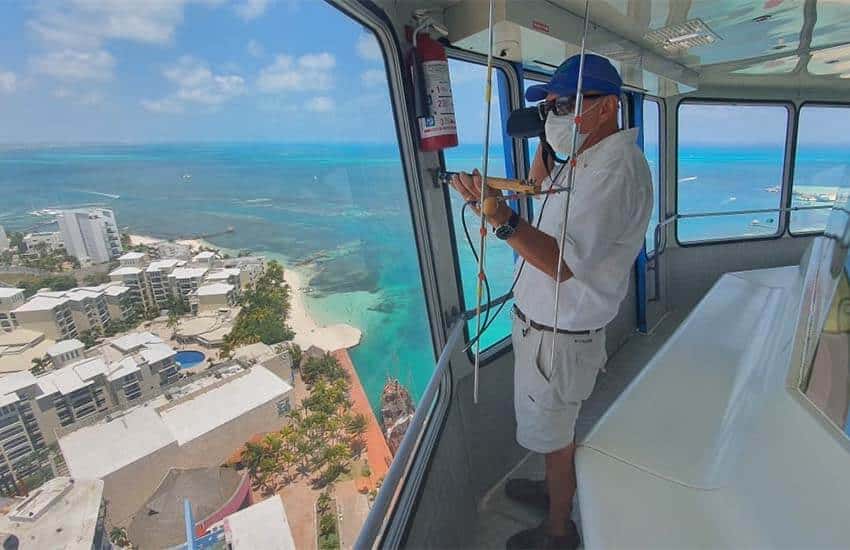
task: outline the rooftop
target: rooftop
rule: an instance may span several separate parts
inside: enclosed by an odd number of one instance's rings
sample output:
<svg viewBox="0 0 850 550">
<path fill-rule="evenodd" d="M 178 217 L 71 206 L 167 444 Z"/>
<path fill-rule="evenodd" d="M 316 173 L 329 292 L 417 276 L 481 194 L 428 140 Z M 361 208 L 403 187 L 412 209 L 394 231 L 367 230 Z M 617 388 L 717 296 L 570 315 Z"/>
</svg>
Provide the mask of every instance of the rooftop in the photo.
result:
<svg viewBox="0 0 850 550">
<path fill-rule="evenodd" d="M 36 384 L 36 377 L 28 371 L 24 371 L 20 372 L 10 373 L 0 377 L 0 395 L 6 395 L 14 393 L 29 386 Z"/>
<path fill-rule="evenodd" d="M 21 328 L 17 328 L 11 332 L 0 332 L 0 348 L 7 346 L 20 346 L 37 342 L 41 338 L 43 337 L 43 333 L 36 331 Z"/>
<path fill-rule="evenodd" d="M 165 359 L 176 355 L 176 351 L 166 344 L 151 344 L 147 346 L 148 347 L 139 354 L 149 365 Z"/>
<path fill-rule="evenodd" d="M 224 268 L 208 273 L 205 278 L 209 281 L 214 281 L 225 280 L 233 276 L 238 276 L 241 274 L 241 270 L 237 268 Z"/>
<path fill-rule="evenodd" d="M 76 339 L 69 339 L 58 342 L 47 349 L 47 354 L 53 357 L 69 352 L 77 350 L 81 350 L 85 348 L 85 345 L 80 341 Z"/>
<path fill-rule="evenodd" d="M 107 376 L 107 380 L 112 381 L 117 380 L 130 374 L 140 371 L 140 368 L 133 357 L 128 357 L 112 365 L 114 369 Z"/>
<path fill-rule="evenodd" d="M 284 506 L 280 496 L 276 495 L 230 515 L 222 521 L 228 542 L 232 550 L 251 550 L 259 548 L 267 550 L 292 550 L 296 548 Z"/>
<path fill-rule="evenodd" d="M 226 295 L 234 290 L 234 285 L 225 283 L 214 283 L 208 284 L 199 287 L 195 292 L 197 296 L 213 296 Z"/>
<path fill-rule="evenodd" d="M 175 439 L 154 408 L 141 406 L 111 420 L 80 428 L 60 438 L 59 444 L 70 473 L 75 477 L 85 479 L 102 478 L 169 445 L 176 444 Z"/>
<path fill-rule="evenodd" d="M 158 271 L 164 269 L 171 269 L 177 266 L 182 265 L 186 262 L 178 259 L 165 259 L 152 262 L 149 265 L 146 269 L 147 272 L 153 272 Z"/>
<path fill-rule="evenodd" d="M 52 339 L 45 339 L 42 333 L 33 331 L 26 331 L 23 329 L 18 329 L 10 333 L 0 333 L 0 374 L 27 371 L 33 366 L 32 360 L 38 357 L 43 357 L 54 343 Z M 1 342 L 4 336 L 14 335 L 23 331 L 32 335 L 27 337 L 27 343 L 11 345 L 6 345 Z"/>
<path fill-rule="evenodd" d="M 106 295 L 113 296 L 118 296 L 122 294 L 130 291 L 130 288 L 122 285 L 109 285 L 104 287 L 102 290 Z"/>
<path fill-rule="evenodd" d="M 121 267 L 109 273 L 109 276 L 139 275 L 142 271 L 140 268 L 126 266 L 128 267 Z"/>
<path fill-rule="evenodd" d="M 178 279 L 183 279 L 198 278 L 202 277 L 208 270 L 208 268 L 202 267 L 180 267 L 175 269 L 171 272 L 170 276 Z"/>
<path fill-rule="evenodd" d="M 144 258 L 145 254 L 138 252 L 127 252 L 118 258 L 119 261 L 126 260 L 138 260 Z"/>
<path fill-rule="evenodd" d="M 68 298 L 62 297 L 61 298 L 42 295 L 36 295 L 24 304 L 13 310 L 13 313 L 36 311 L 49 311 L 59 306 L 68 302 Z"/>
<path fill-rule="evenodd" d="M 150 344 L 163 344 L 163 340 L 159 337 L 147 331 L 142 332 L 134 332 L 117 338 L 111 341 L 111 345 L 121 351 L 126 352 L 130 352 L 140 347 Z"/>
<path fill-rule="evenodd" d="M 270 401 L 283 396 L 292 389 L 290 385 L 268 370 L 262 367 L 254 367 L 244 375 L 235 377 L 228 382 L 200 394 L 195 397 L 166 409 L 160 413 L 162 420 L 169 428 L 181 445 L 198 437 Z"/>
<path fill-rule="evenodd" d="M 0 298 L 6 298 L 14 296 L 24 292 L 23 289 L 8 287 L 0 287 Z"/>
<path fill-rule="evenodd" d="M 168 401 L 158 398 L 112 419 L 81 428 L 60 438 L 59 443 L 71 474 L 79 478 L 102 478 L 167 446 L 183 444 L 219 427 L 253 409 L 286 394 L 292 387 L 263 367 L 252 367 L 247 373 L 237 367 L 238 374 L 216 386 L 221 381 L 210 377 L 203 384 L 193 383 L 198 390 L 194 397 L 189 391 L 187 400 L 173 405 Z"/>
<path fill-rule="evenodd" d="M 101 508 L 103 488 L 103 482 L 97 479 L 87 480 L 72 479 L 67 477 L 57 477 L 50 480 L 34 491 L 5 514 L 0 515 L 0 532 L 15 535 L 22 543 L 20 548 L 61 548 L 67 550 L 90 550 L 93 546 Z"/>
<path fill-rule="evenodd" d="M 214 252 L 210 251 L 203 251 L 195 255 L 193 259 L 198 261 L 203 260 L 208 260 L 213 258 L 217 256 L 218 255 Z"/>
</svg>

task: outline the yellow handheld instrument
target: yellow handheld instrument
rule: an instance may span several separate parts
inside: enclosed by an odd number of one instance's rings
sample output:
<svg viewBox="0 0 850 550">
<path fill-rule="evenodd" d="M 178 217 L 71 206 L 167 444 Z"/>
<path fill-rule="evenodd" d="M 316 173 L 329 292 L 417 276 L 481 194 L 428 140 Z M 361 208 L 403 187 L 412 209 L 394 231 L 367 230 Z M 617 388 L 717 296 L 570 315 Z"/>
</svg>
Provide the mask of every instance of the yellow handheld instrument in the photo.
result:
<svg viewBox="0 0 850 550">
<path fill-rule="evenodd" d="M 541 193 L 541 188 L 540 184 L 532 180 L 524 181 L 524 180 L 504 178 L 488 176 L 487 181 L 488 187 L 517 194 L 537 195 Z M 499 199 L 495 197 L 489 197 L 485 199 L 480 211 L 486 216 L 490 216 L 496 213 L 498 206 Z M 438 185 L 450 185 L 452 178 L 459 172 L 439 171 L 436 176 Z M 503 200 L 515 197 L 504 197 Z"/>
</svg>

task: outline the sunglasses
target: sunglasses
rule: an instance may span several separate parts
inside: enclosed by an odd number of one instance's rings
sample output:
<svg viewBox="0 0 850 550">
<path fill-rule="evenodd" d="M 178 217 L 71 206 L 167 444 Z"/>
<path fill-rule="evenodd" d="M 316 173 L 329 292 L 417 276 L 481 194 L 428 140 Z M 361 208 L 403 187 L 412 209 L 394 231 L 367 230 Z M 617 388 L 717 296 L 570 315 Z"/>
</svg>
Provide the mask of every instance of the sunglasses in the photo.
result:
<svg viewBox="0 0 850 550">
<path fill-rule="evenodd" d="M 543 101 L 538 104 L 539 116 L 543 119 L 551 112 L 558 116 L 565 116 L 573 113 L 576 105 L 576 96 L 563 96 L 551 100 Z M 586 94 L 582 96 L 586 100 L 601 97 L 605 94 Z"/>
</svg>

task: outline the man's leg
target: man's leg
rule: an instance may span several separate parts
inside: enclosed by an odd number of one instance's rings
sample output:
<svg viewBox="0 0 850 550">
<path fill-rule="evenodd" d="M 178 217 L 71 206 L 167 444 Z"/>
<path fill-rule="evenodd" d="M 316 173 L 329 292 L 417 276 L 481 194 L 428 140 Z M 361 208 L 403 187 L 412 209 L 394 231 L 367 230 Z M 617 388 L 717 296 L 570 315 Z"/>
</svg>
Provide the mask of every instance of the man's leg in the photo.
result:
<svg viewBox="0 0 850 550">
<path fill-rule="evenodd" d="M 570 533 L 572 524 L 568 522 L 572 511 L 572 504 L 577 485 L 574 460 L 575 450 L 575 442 L 564 448 L 545 455 L 545 464 L 546 480 L 549 496 L 549 511 L 547 529 L 550 535 L 563 536 Z"/>
</svg>

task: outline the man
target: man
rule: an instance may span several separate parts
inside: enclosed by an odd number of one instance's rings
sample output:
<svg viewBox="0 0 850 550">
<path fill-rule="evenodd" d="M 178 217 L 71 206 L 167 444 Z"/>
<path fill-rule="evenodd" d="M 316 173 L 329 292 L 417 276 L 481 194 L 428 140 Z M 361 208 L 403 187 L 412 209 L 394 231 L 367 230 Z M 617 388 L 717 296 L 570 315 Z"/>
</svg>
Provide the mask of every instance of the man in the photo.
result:
<svg viewBox="0 0 850 550">
<path fill-rule="evenodd" d="M 577 144 L 575 181 L 570 200 L 565 249 L 558 250 L 566 193 L 551 194 L 537 205 L 539 228 L 520 219 L 503 201 L 488 223 L 526 262 L 516 286 L 512 339 L 515 357 L 514 394 L 518 442 L 527 449 L 545 455 L 545 481 L 513 479 L 505 486 L 508 496 L 521 502 L 546 508 L 548 517 L 540 526 L 517 533 L 508 540 L 507 548 L 576 548 L 581 542 L 575 525 L 570 519 L 576 486 L 574 428 L 582 402 L 590 396 L 599 371 L 607 362 L 604 328 L 614 318 L 627 291 L 630 269 L 642 245 L 652 207 L 651 175 L 644 156 L 636 144 L 637 129 L 619 130 L 618 110 L 622 81 L 615 68 L 605 58 L 587 53 L 584 64 L 582 113 Z M 570 153 L 579 56 L 568 58 L 556 71 L 548 83 L 529 87 L 525 97 L 530 101 L 544 100 L 546 143 L 563 158 Z M 569 165 L 551 162 L 540 144 L 529 177 L 543 183 L 543 189 L 567 186 Z M 472 176 L 461 174 L 451 182 L 465 200 L 480 200 L 481 179 L 476 169 Z M 557 336 L 554 332 L 555 281 L 560 263 Z M 555 341 L 554 365 L 549 363 L 553 337 Z M 499 195 L 498 191 L 487 189 L 487 196 Z"/>
</svg>

